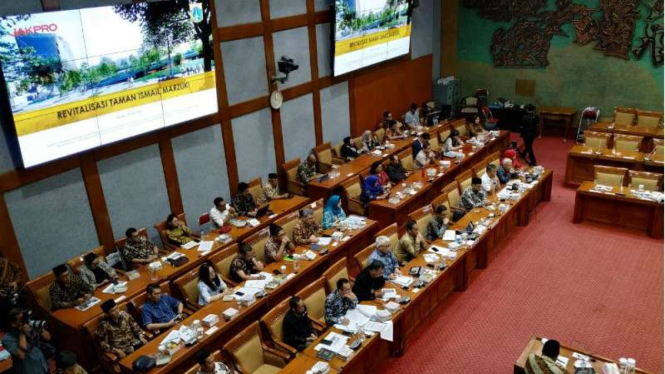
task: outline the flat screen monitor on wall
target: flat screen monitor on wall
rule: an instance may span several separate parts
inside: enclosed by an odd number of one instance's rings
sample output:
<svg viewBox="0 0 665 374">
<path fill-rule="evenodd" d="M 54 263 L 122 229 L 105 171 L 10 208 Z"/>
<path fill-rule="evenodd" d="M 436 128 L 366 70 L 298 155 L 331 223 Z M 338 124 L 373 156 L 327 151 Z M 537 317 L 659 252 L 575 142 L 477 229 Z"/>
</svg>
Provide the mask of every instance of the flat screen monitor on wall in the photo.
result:
<svg viewBox="0 0 665 374">
<path fill-rule="evenodd" d="M 411 25 L 410 8 L 411 0 L 335 0 L 335 12 L 333 64 L 334 75 L 337 76 L 407 54 L 410 46 Z"/>
<path fill-rule="evenodd" d="M 29 167 L 148 132 L 214 113 L 218 110 L 208 0 L 194 2 L 178 0 L 21 15 L 0 18 L 0 61 L 24 167 Z"/>
</svg>

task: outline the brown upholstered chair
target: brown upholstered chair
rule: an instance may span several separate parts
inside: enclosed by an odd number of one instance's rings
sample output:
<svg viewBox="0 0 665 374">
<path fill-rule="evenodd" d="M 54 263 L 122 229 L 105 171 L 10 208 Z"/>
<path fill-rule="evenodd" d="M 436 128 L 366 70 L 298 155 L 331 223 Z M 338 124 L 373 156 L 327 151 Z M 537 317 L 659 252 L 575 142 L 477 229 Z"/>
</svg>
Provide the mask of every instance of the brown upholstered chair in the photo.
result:
<svg viewBox="0 0 665 374">
<path fill-rule="evenodd" d="M 451 130 L 451 124 L 447 123 L 445 124 L 439 128 L 438 136 L 441 143 L 442 144 L 443 144 L 450 134 Z"/>
<path fill-rule="evenodd" d="M 306 196 L 305 184 L 297 180 L 297 168 L 301 162 L 300 158 L 298 158 L 293 160 L 289 161 L 282 165 L 283 172 L 287 177 L 287 191 L 292 194 L 297 195 Z"/>
<path fill-rule="evenodd" d="M 611 133 L 607 133 L 588 131 L 584 131 L 585 141 L 585 146 L 598 150 L 608 147 L 608 142 L 611 137 Z"/>
<path fill-rule="evenodd" d="M 486 174 L 486 170 L 488 165 L 487 160 L 487 158 L 486 158 L 472 167 L 473 174 L 478 178 L 482 178 L 482 176 Z"/>
<path fill-rule="evenodd" d="M 408 171 L 412 171 L 415 169 L 414 166 L 414 162 L 411 148 L 408 148 L 398 153 L 398 157 L 404 169 Z"/>
<path fill-rule="evenodd" d="M 641 143 L 644 138 L 640 136 L 622 135 L 614 135 L 614 149 L 617 151 L 638 151 Z"/>
<path fill-rule="evenodd" d="M 450 204 L 447 199 L 447 195 L 442 193 L 442 194 L 434 198 L 431 203 L 434 210 L 440 205 L 444 205 L 447 209 L 449 213 L 451 211 Z"/>
<path fill-rule="evenodd" d="M 460 195 L 472 184 L 473 172 L 473 170 L 467 170 L 457 175 L 456 180 L 459 185 L 459 191 Z"/>
<path fill-rule="evenodd" d="M 637 110 L 637 125 L 651 128 L 655 128 L 661 126 L 663 122 L 663 112 L 649 111 Z"/>
<path fill-rule="evenodd" d="M 221 274 L 224 281 L 231 287 L 238 286 L 235 282 L 230 279 L 230 266 L 233 259 L 237 256 L 239 251 L 239 247 L 237 243 L 231 245 L 216 253 L 209 258 L 209 260 L 215 268 L 218 274 Z"/>
<path fill-rule="evenodd" d="M 176 244 L 170 242 L 165 232 L 167 227 L 166 221 L 162 221 L 155 224 L 154 227 L 157 231 L 159 235 L 163 247 L 168 251 L 173 251 L 181 247 Z M 186 216 L 185 212 L 177 215 L 178 220 L 182 222 L 187 226 Z"/>
<path fill-rule="evenodd" d="M 335 145 L 332 149 L 333 153 L 333 155 L 344 162 L 347 161 L 342 157 L 341 153 L 341 149 L 344 144 L 343 141 L 336 144 Z"/>
<path fill-rule="evenodd" d="M 597 184 L 619 187 L 625 184 L 626 177 L 628 169 L 626 168 L 614 167 L 599 165 L 594 165 L 594 182 Z"/>
<path fill-rule="evenodd" d="M 318 172 L 323 173 L 327 173 L 331 170 L 333 165 L 340 165 L 344 163 L 344 160 L 336 157 L 333 154 L 330 142 L 327 142 L 314 148 L 313 151 L 317 158 L 317 166 Z"/>
<path fill-rule="evenodd" d="M 255 202 L 257 202 L 262 192 L 263 186 L 262 179 L 263 178 L 259 177 L 248 182 L 250 192 L 253 197 Z"/>
<path fill-rule="evenodd" d="M 461 195 L 459 191 L 459 185 L 457 181 L 453 181 L 447 185 L 442 189 L 442 193 L 444 194 L 452 209 L 459 209 L 460 207 Z"/>
<path fill-rule="evenodd" d="M 101 344 L 95 333 L 95 332 L 102 321 L 105 317 L 103 313 L 98 315 L 86 323 L 83 327 L 92 341 L 96 352 L 106 373 L 120 373 L 121 369 L 118 363 L 120 359 L 115 353 L 107 352 L 102 349 Z M 116 306 L 121 311 L 128 312 L 127 303 L 121 303 Z M 149 339 L 154 338 L 152 334 L 144 330 L 143 329 L 143 334 Z"/>
<path fill-rule="evenodd" d="M 427 233 L 427 226 L 434 214 L 433 210 L 432 205 L 429 204 L 416 210 L 408 215 L 410 219 L 415 220 L 417 224 L 419 232 L 425 237 Z"/>
<path fill-rule="evenodd" d="M 288 363 L 289 357 L 288 353 L 268 347 L 264 342 L 258 320 L 252 324 L 233 338 L 224 346 L 224 350 L 229 354 L 232 359 L 237 370 L 243 374 L 276 374 Z"/>
<path fill-rule="evenodd" d="M 296 347 L 292 347 L 284 342 L 283 326 L 283 322 L 285 315 L 290 309 L 289 303 L 289 299 L 286 299 L 274 307 L 260 319 L 261 321 L 269 333 L 274 348 L 278 349 L 285 352 L 291 356 L 292 359 L 297 353 Z"/>
<path fill-rule="evenodd" d="M 347 266 L 346 258 L 343 258 L 331 266 L 323 273 L 323 277 L 326 281 L 328 293 L 332 292 L 336 290 L 336 284 L 337 280 L 341 278 L 345 278 L 350 280 L 350 278 Z"/>
<path fill-rule="evenodd" d="M 307 286 L 297 293 L 296 296 L 302 299 L 307 308 L 309 317 L 312 322 L 315 329 L 320 332 L 326 330 L 327 326 L 325 322 L 325 303 L 327 295 L 326 288 L 326 282 L 325 278 L 321 277 L 313 283 Z"/>
<path fill-rule="evenodd" d="M 49 292 L 49 287 L 55 280 L 53 273 L 49 271 L 49 272 L 30 281 L 25 284 L 25 288 L 26 288 L 31 300 L 35 302 L 39 308 L 43 310 L 44 314 L 50 315 L 52 309 L 52 305 Z"/>
<path fill-rule="evenodd" d="M 361 272 L 368 264 L 368 259 L 371 254 L 377 249 L 376 244 L 371 244 L 365 248 L 357 253 L 354 257 L 355 260 L 357 265 Z"/>
<path fill-rule="evenodd" d="M 661 189 L 663 181 L 663 174 L 654 173 L 642 171 L 638 171 L 630 170 L 629 172 L 631 188 L 636 190 L 641 185 L 643 185 L 645 190 L 654 191 L 658 191 Z"/>
<path fill-rule="evenodd" d="M 269 228 L 267 227 L 250 236 L 243 242 L 251 246 L 257 259 L 262 262 L 266 264 L 265 254 L 264 247 L 265 249 L 265 244 L 270 238 Z"/>
<path fill-rule="evenodd" d="M 652 154 L 659 155 L 657 154 L 663 155 L 665 149 L 664 145 L 665 143 L 663 139 L 659 139 L 655 138 L 653 140 L 653 148 L 650 153 Z"/>
<path fill-rule="evenodd" d="M 276 224 L 282 227 L 286 234 L 289 238 L 293 239 L 293 229 L 299 219 L 300 214 L 299 210 L 291 213 L 275 221 L 275 225 Z"/>
<path fill-rule="evenodd" d="M 197 310 L 202 307 L 198 304 L 198 298 L 199 294 L 197 286 L 198 282 L 198 276 L 199 270 L 197 268 L 179 277 L 173 281 L 175 288 L 179 295 L 179 299 L 184 302 L 185 306 L 193 310 Z"/>
<path fill-rule="evenodd" d="M 614 113 L 614 117 L 613 122 L 617 125 L 634 125 L 635 119 L 637 112 L 634 108 L 615 107 Z"/>
<path fill-rule="evenodd" d="M 360 137 L 353 138 L 352 141 L 353 143 L 359 151 L 362 150 L 363 146 L 363 140 L 362 136 L 358 136 Z"/>
<path fill-rule="evenodd" d="M 374 132 L 374 134 L 382 145 L 384 142 L 385 133 L 385 129 L 384 128 L 380 128 Z"/>
<path fill-rule="evenodd" d="M 455 129 L 459 132 L 460 136 L 463 137 L 468 138 L 470 134 L 469 133 L 468 128 L 466 124 L 466 120 L 462 118 L 463 119 L 458 119 L 454 121 L 451 123 L 451 127 Z"/>
<path fill-rule="evenodd" d="M 361 176 L 355 176 L 342 183 L 342 187 L 345 193 L 347 203 L 347 207 L 350 212 L 363 216 L 365 215 L 365 210 L 364 205 L 360 199 L 360 196 L 362 192 L 361 180 Z"/>
<path fill-rule="evenodd" d="M 391 248 L 396 248 L 399 242 L 399 235 L 398 228 L 396 223 L 393 223 L 376 233 L 374 237 L 375 239 L 380 236 L 385 236 L 389 238 L 390 242 Z"/>
</svg>

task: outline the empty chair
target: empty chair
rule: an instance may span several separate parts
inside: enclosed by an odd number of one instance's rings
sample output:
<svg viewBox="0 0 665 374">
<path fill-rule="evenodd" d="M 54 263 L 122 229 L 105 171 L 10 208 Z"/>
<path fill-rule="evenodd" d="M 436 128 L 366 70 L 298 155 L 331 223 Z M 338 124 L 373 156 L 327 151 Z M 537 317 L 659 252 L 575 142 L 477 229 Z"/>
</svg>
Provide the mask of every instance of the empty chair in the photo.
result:
<svg viewBox="0 0 665 374">
<path fill-rule="evenodd" d="M 466 118 L 469 118 L 478 115 L 479 111 L 478 106 L 478 98 L 471 96 L 469 96 L 461 100 L 460 105 L 461 107 L 460 114 Z"/>
<path fill-rule="evenodd" d="M 399 153 L 398 156 L 402 164 L 403 168 L 407 170 L 407 171 L 411 171 L 414 170 L 414 165 L 412 151 L 410 148 Z"/>
<path fill-rule="evenodd" d="M 608 142 L 612 134 L 606 133 L 597 132 L 589 131 L 584 131 L 585 139 L 585 145 L 593 149 L 599 150 L 608 147 Z"/>
<path fill-rule="evenodd" d="M 642 171 L 638 171 L 630 170 L 629 172 L 631 188 L 634 189 L 638 189 L 641 185 L 645 190 L 652 191 L 660 191 L 663 181 L 663 174 L 654 173 Z"/>
<path fill-rule="evenodd" d="M 346 181 L 342 183 L 343 190 L 344 190 L 346 198 L 348 210 L 353 213 L 363 216 L 365 215 L 365 210 L 364 205 L 360 199 L 360 196 L 362 191 L 361 180 L 361 176 L 355 176 Z"/>
<path fill-rule="evenodd" d="M 614 113 L 614 117 L 613 122 L 617 125 L 630 125 L 634 124 L 637 111 L 633 108 L 615 107 Z"/>
<path fill-rule="evenodd" d="M 644 138 L 640 136 L 622 135 L 614 135 L 614 149 L 617 151 L 638 151 L 641 143 Z"/>
<path fill-rule="evenodd" d="M 317 170 L 321 173 L 327 173 L 331 170 L 333 165 L 339 165 L 344 163 L 344 160 L 333 155 L 331 144 L 327 142 L 314 148 L 313 151 L 316 156 L 317 160 Z"/>
<path fill-rule="evenodd" d="M 613 167 L 598 165 L 594 165 L 594 183 L 599 184 L 610 186 L 619 187 L 624 185 L 624 181 L 626 178 L 628 168 Z"/>
<path fill-rule="evenodd" d="M 289 357 L 288 353 L 268 347 L 264 342 L 259 324 L 259 322 L 255 322 L 234 337 L 224 346 L 224 350 L 229 354 L 237 368 L 244 374 L 276 374 L 288 363 Z"/>
<path fill-rule="evenodd" d="M 663 139 L 653 139 L 654 146 L 651 152 L 651 154 L 659 155 L 663 155 L 665 149 L 664 148 L 664 143 Z"/>
<path fill-rule="evenodd" d="M 651 128 L 655 128 L 662 125 L 663 119 L 663 113 L 654 111 L 647 111 L 637 110 L 637 126 L 643 126 Z"/>
<path fill-rule="evenodd" d="M 262 179 L 263 178 L 259 177 L 248 182 L 250 192 L 253 197 L 255 202 L 258 201 L 259 198 L 262 192 L 263 185 L 262 183 Z"/>
<path fill-rule="evenodd" d="M 305 194 L 305 185 L 297 180 L 297 169 L 301 161 L 299 158 L 289 161 L 282 165 L 283 172 L 287 177 L 287 191 L 292 194 L 304 196 Z"/>
</svg>

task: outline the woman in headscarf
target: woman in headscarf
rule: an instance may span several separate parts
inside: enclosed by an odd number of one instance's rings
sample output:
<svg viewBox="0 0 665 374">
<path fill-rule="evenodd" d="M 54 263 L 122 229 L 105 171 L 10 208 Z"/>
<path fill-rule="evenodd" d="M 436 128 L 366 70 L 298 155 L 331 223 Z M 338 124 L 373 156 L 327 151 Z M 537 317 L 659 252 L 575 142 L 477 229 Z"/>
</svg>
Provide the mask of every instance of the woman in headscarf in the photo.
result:
<svg viewBox="0 0 665 374">
<path fill-rule="evenodd" d="M 360 199 L 366 206 L 373 200 L 383 199 L 387 198 L 388 194 L 384 190 L 383 186 L 380 186 L 378 178 L 376 175 L 370 175 L 366 177 L 363 183 Z"/>
<path fill-rule="evenodd" d="M 390 187 L 390 179 L 386 172 L 384 171 L 383 166 L 381 161 L 375 161 L 371 166 L 370 170 L 370 174 L 375 175 L 377 176 L 379 181 L 379 185 L 383 187 Z"/>
<path fill-rule="evenodd" d="M 507 149 L 504 153 L 503 158 L 508 158 L 512 160 L 512 165 L 514 169 L 520 169 L 524 166 L 519 161 L 517 151 L 513 149 Z"/>
<path fill-rule="evenodd" d="M 351 137 L 345 137 L 343 140 L 343 144 L 340 150 L 341 156 L 345 159 L 351 160 L 356 158 L 360 156 L 361 152 L 357 149 L 355 145 L 354 145 Z"/>
<path fill-rule="evenodd" d="M 342 204 L 341 199 L 339 195 L 332 195 L 327 201 L 324 208 L 323 212 L 322 223 L 322 228 L 327 229 L 335 227 L 342 221 L 346 219 L 346 215 L 342 208 Z"/>
<path fill-rule="evenodd" d="M 366 130 L 363 134 L 362 137 L 362 141 L 363 145 L 362 152 L 369 152 L 373 151 L 376 147 L 380 145 L 378 138 L 374 135 L 372 133 L 370 130 Z"/>
</svg>

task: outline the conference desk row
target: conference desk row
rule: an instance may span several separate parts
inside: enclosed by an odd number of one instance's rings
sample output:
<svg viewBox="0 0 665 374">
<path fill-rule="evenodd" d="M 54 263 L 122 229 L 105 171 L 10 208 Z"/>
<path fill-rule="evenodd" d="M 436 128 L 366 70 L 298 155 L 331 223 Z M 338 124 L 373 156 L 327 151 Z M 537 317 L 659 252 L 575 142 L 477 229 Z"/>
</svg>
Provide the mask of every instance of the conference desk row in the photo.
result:
<svg viewBox="0 0 665 374">
<path fill-rule="evenodd" d="M 580 223 L 584 221 L 591 221 L 640 230 L 646 233 L 649 237 L 657 239 L 663 238 L 664 212 L 663 204 L 652 200 L 640 198 L 630 187 L 611 187 L 610 191 L 597 190 L 595 182 L 582 182 L 576 192 L 576 196 L 573 223 Z"/>
<path fill-rule="evenodd" d="M 335 356 L 330 362 L 333 372 L 352 373 L 372 373 L 391 356 L 399 355 L 404 351 L 408 337 L 445 301 L 451 292 L 466 290 L 473 270 L 486 268 L 491 260 L 496 256 L 500 241 L 512 232 L 515 226 L 526 224 L 528 214 L 541 201 L 549 201 L 552 179 L 552 172 L 547 170 L 531 188 L 524 191 L 519 199 L 502 202 L 507 205 L 507 211 L 501 215 L 498 209 L 487 207 L 474 209 L 453 225 L 454 229 L 462 230 L 472 221 L 479 224 L 482 219 L 489 219 L 488 229 L 472 243 L 463 244 L 456 252 L 455 258 L 439 261 L 446 263 L 446 268 L 436 274 L 430 283 L 421 288 L 414 288 L 414 284 L 405 289 L 388 282 L 385 288 L 393 288 L 399 296 L 409 296 L 411 301 L 392 314 L 393 332 L 393 341 L 382 340 L 377 334 L 366 339 L 360 348 L 345 360 Z M 299 273 L 276 289 L 268 291 L 268 295 L 249 307 L 239 307 L 235 301 L 219 301 L 209 304 L 182 322 L 187 325 L 210 314 L 217 314 L 221 319 L 199 342 L 190 347 L 183 347 L 172 356 L 170 362 L 164 366 L 153 369 L 150 374 L 183 372 L 192 365 L 195 353 L 204 346 L 214 350 L 221 348 L 232 337 L 244 328 L 258 320 L 278 302 L 295 293 L 322 275 L 329 263 L 321 256 L 312 261 L 301 261 Z M 318 359 L 314 348 L 330 332 L 342 333 L 333 326 L 283 369 L 283 373 L 305 373 Z M 163 338 L 168 332 L 164 333 L 120 362 L 123 372 L 130 373 L 133 361 L 140 355 L 155 355 Z M 410 268 L 416 266 L 428 269 L 425 255 L 421 254 L 401 269 L 406 274 Z M 230 321 L 224 321 L 220 313 L 231 307 L 239 310 L 239 315 Z M 369 241 L 359 242 L 348 245 L 348 250 L 355 253 L 364 248 Z M 373 221 L 368 220 L 368 225 L 353 236 L 360 236 L 372 227 Z M 440 248 L 448 248 L 448 243 L 439 239 L 432 243 Z M 381 300 L 362 303 L 383 308 L 385 303 Z M 270 264 L 266 270 L 270 273 L 286 262 Z M 388 235 L 396 241 L 400 234 L 396 230 Z M 292 265 L 287 262 L 287 273 L 293 273 Z M 500 203 L 495 195 L 489 199 L 495 204 Z M 307 248 L 300 247 L 297 252 L 301 252 Z M 337 249 L 331 248 L 331 256 Z M 495 214 L 495 218 L 489 218 L 490 214 Z M 339 243 L 342 247 L 348 243 Z"/>
<path fill-rule="evenodd" d="M 653 139 L 664 139 L 664 131 L 663 127 L 651 127 L 640 125 L 623 125 L 605 122 L 599 122 L 591 125 L 588 130 L 592 131 L 610 133 L 620 135 L 630 135 L 643 137 L 643 141 L 640 145 L 639 150 L 643 152 L 649 152 L 653 146 Z"/>
<path fill-rule="evenodd" d="M 565 180 L 565 184 L 571 186 L 579 186 L 583 181 L 594 181 L 594 166 L 597 165 L 617 167 L 622 167 L 630 170 L 663 173 L 664 161 L 664 154 L 654 154 L 635 151 L 617 151 L 613 149 L 596 149 L 588 147 L 584 145 L 575 145 L 567 152 L 567 158 Z"/>
</svg>

